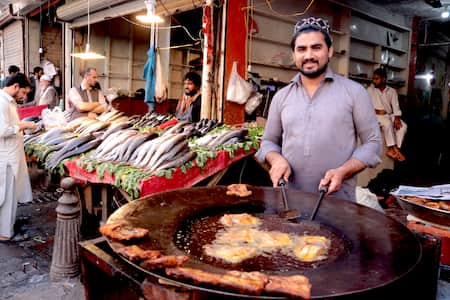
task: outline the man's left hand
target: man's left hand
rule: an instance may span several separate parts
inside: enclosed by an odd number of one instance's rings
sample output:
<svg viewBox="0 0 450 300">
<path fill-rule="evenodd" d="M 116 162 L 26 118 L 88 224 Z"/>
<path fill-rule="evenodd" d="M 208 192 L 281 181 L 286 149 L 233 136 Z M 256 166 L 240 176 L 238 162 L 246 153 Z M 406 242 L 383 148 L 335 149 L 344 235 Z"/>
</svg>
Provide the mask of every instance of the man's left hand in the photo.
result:
<svg viewBox="0 0 450 300">
<path fill-rule="evenodd" d="M 342 181 L 344 180 L 345 176 L 345 172 L 341 171 L 338 167 L 337 169 L 331 169 L 326 172 L 324 178 L 321 180 L 318 188 L 321 186 L 328 186 L 328 191 L 327 195 L 337 191 L 341 188 Z"/>
</svg>

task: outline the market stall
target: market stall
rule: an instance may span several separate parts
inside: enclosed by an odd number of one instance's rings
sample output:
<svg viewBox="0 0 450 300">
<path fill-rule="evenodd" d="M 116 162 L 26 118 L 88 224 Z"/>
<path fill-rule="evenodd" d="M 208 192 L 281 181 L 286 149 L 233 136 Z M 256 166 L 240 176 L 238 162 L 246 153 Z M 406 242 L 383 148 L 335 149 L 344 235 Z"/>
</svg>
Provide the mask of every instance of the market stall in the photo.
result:
<svg viewBox="0 0 450 300">
<path fill-rule="evenodd" d="M 244 127 L 222 125 L 216 121 L 204 119 L 196 123 L 180 122 L 170 116 L 153 113 L 142 116 L 126 117 L 121 112 L 113 111 L 99 116 L 97 120 L 79 118 L 62 127 L 50 128 L 46 131 L 25 137 L 26 153 L 35 160 L 49 173 L 58 173 L 62 176 L 71 176 L 84 186 L 82 194 L 88 213 L 93 213 L 93 199 L 91 191 L 92 184 L 101 186 L 102 220 L 105 221 L 108 214 L 107 207 L 111 197 L 110 193 L 111 187 L 116 188 L 127 201 L 158 192 L 182 188 L 190 187 L 214 175 L 218 178 L 231 164 L 253 154 L 257 150 L 262 132 L 262 128 L 253 125 Z"/>
</svg>

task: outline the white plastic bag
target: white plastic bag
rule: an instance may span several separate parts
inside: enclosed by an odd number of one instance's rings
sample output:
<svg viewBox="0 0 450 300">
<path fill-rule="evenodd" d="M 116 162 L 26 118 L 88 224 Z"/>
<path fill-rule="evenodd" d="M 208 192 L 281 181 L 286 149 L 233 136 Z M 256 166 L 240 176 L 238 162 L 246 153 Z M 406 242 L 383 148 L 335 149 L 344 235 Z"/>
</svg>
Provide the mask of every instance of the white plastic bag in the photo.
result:
<svg viewBox="0 0 450 300">
<path fill-rule="evenodd" d="M 231 72 L 227 90 L 227 100 L 230 101 L 235 102 L 239 104 L 245 104 L 252 91 L 252 85 L 240 76 L 237 71 L 237 64 L 236 60 L 233 64 L 232 70 Z"/>
<path fill-rule="evenodd" d="M 44 109 L 41 114 L 43 123 L 46 130 L 47 130 L 54 127 L 63 127 L 67 125 L 67 122 L 63 112 L 60 107 L 55 107 L 52 109 Z"/>
<path fill-rule="evenodd" d="M 155 99 L 157 103 L 161 103 L 167 100 L 168 94 L 167 84 L 164 80 L 164 76 L 161 64 L 161 60 L 160 56 L 159 51 L 157 51 L 156 56 L 156 72 L 155 93 Z"/>
<path fill-rule="evenodd" d="M 384 213 L 384 211 L 379 202 L 376 195 L 372 193 L 369 189 L 357 186 L 355 190 L 356 198 L 356 202 L 359 204 L 369 207 L 378 211 L 382 213 Z"/>
<path fill-rule="evenodd" d="M 245 110 L 247 114 L 251 115 L 261 103 L 262 101 L 263 95 L 257 92 L 253 92 L 255 93 L 252 93 L 245 105 Z"/>
</svg>

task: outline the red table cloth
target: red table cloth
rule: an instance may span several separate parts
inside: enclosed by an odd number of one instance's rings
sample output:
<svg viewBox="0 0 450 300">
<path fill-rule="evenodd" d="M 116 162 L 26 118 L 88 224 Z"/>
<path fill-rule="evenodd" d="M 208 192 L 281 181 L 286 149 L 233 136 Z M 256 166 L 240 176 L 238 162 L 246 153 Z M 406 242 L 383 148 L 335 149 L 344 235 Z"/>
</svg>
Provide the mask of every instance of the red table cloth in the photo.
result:
<svg viewBox="0 0 450 300">
<path fill-rule="evenodd" d="M 219 151 L 216 158 L 207 160 L 203 168 L 196 166 L 194 161 L 195 166 L 191 168 L 186 168 L 187 172 L 183 173 L 181 169 L 177 168 L 173 173 L 171 178 L 169 179 L 164 176 L 152 176 L 146 179 L 140 180 L 139 186 L 140 196 L 141 197 L 155 193 L 177 189 L 192 187 L 193 185 L 226 168 L 233 163 L 249 155 L 253 154 L 255 150 L 246 151 L 243 149 L 237 149 L 232 158 L 227 151 Z M 75 179 L 84 183 L 101 183 L 114 185 L 115 181 L 114 175 L 105 172 L 104 176 L 100 179 L 98 177 L 96 171 L 89 172 L 77 165 L 77 160 L 72 160 L 65 163 L 67 169 L 70 176 Z"/>
</svg>

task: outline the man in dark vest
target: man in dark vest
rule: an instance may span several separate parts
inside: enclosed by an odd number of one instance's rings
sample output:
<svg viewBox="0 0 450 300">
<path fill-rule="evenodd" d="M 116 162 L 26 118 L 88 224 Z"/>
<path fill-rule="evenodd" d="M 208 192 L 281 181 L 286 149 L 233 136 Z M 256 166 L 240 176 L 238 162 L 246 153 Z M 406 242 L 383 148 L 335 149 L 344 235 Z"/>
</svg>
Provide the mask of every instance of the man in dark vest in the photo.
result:
<svg viewBox="0 0 450 300">
<path fill-rule="evenodd" d="M 70 121 L 81 116 L 86 116 L 93 118 L 107 110 L 107 104 L 105 96 L 100 89 L 96 89 L 95 86 L 97 82 L 97 69 L 89 67 L 82 74 L 83 79 L 80 86 L 74 87 L 70 89 L 66 105 L 66 110 L 69 114 L 68 120 Z"/>
</svg>

